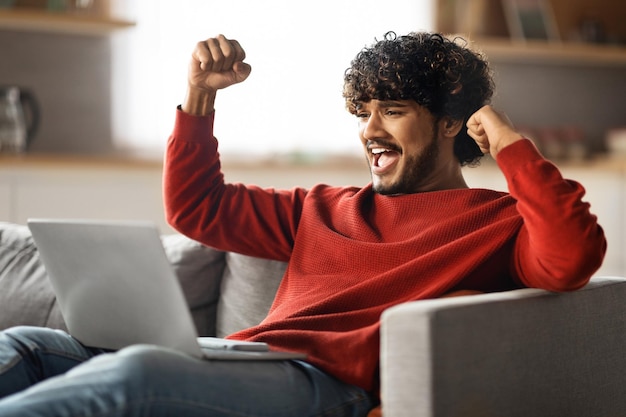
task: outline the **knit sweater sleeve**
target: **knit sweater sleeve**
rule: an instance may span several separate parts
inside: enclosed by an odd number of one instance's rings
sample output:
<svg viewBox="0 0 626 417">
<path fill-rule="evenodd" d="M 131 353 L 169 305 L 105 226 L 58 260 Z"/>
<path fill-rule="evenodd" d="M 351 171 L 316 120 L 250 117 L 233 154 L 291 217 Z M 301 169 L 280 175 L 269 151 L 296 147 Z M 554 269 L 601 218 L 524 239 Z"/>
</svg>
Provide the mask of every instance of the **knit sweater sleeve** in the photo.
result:
<svg viewBox="0 0 626 417">
<path fill-rule="evenodd" d="M 517 209 L 523 219 L 523 225 L 516 241 L 512 269 L 513 274 L 524 286 L 542 288 L 554 291 L 566 291 L 578 289 L 586 284 L 592 275 L 601 265 L 606 249 L 606 242 L 603 231 L 597 222 L 596 216 L 590 213 L 590 205 L 582 200 L 585 192 L 582 185 L 574 181 L 564 179 L 557 167 L 542 157 L 533 144 L 526 139 L 508 146 L 498 154 L 497 163 L 506 177 L 510 194 L 516 199 Z"/>
<path fill-rule="evenodd" d="M 306 192 L 300 188 L 289 191 L 280 191 L 239 184 L 226 184 L 222 173 L 217 141 L 213 135 L 214 113 L 205 117 L 192 116 L 179 110 L 176 114 L 174 129 L 168 141 L 164 162 L 163 189 L 166 218 L 169 224 L 178 231 L 195 240 L 224 251 L 231 251 L 254 256 L 286 261 L 291 253 L 302 201 Z"/>
</svg>

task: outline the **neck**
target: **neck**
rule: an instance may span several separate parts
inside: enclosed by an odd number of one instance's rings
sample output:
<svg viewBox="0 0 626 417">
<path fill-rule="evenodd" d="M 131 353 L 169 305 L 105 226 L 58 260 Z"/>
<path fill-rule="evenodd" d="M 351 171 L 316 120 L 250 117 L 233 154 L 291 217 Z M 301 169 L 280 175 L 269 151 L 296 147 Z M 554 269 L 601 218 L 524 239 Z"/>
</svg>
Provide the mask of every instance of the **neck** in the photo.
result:
<svg viewBox="0 0 626 417">
<path fill-rule="evenodd" d="M 454 155 L 454 138 L 440 138 L 439 139 L 440 148 L 437 157 L 438 162 L 432 176 L 424 185 L 427 189 L 422 191 L 431 191 L 469 188 L 463 176 L 461 165 L 458 160 Z"/>
<path fill-rule="evenodd" d="M 438 191 L 469 188 L 461 172 L 460 166 L 453 170 L 457 172 L 439 173 L 439 176 L 434 177 L 432 181 L 425 182 L 416 192 L 423 192 Z"/>
<path fill-rule="evenodd" d="M 461 166 L 456 157 L 450 157 L 446 158 L 444 152 L 440 152 L 438 156 L 438 162 L 428 176 L 419 186 L 415 192 L 422 192 L 437 191 L 455 189 L 469 188 L 463 176 Z"/>
</svg>

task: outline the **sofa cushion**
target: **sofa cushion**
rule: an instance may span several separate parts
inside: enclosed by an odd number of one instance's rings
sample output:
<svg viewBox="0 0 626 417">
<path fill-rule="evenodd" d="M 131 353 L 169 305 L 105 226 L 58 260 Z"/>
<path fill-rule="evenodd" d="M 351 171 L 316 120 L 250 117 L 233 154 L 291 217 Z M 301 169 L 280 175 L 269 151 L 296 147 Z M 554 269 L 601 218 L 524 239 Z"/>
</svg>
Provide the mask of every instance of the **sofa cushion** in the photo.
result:
<svg viewBox="0 0 626 417">
<path fill-rule="evenodd" d="M 65 325 L 57 305 L 55 297 L 29 230 L 26 226 L 0 222 L 0 328 L 5 328 L 17 325 L 34 325 L 65 329 Z"/>
<path fill-rule="evenodd" d="M 27 226 L 0 222 L 0 329 L 18 325 L 31 325 L 65 329 L 66 327 L 44 267 Z M 200 335 L 215 335 L 215 319 L 221 279 L 225 263 L 224 253 L 202 245 L 181 235 L 163 235 L 162 240 L 166 254 L 181 284 L 197 328 Z"/>
<path fill-rule="evenodd" d="M 221 295 L 218 303 L 217 322 L 217 336 L 223 337 L 235 332 L 255 325 L 261 322 L 267 314 L 270 308 L 281 280 L 286 268 L 286 263 L 277 261 L 260 259 L 233 253 L 226 253 L 226 266 L 221 285 Z"/>
<path fill-rule="evenodd" d="M 189 305 L 198 333 L 202 336 L 213 336 L 216 332 L 216 321 L 217 305 L 220 294 L 220 286 L 225 264 L 225 256 L 224 252 L 210 248 L 179 234 L 161 236 L 166 254 L 181 285 L 186 299 Z"/>
</svg>

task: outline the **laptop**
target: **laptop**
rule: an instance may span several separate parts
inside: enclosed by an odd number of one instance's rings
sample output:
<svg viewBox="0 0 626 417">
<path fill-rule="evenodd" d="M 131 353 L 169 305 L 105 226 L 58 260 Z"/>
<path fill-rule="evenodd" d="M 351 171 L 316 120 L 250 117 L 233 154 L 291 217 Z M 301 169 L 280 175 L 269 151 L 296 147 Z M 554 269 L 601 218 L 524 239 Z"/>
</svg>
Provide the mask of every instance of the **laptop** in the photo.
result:
<svg viewBox="0 0 626 417">
<path fill-rule="evenodd" d="M 267 344 L 260 342 L 245 342 L 212 337 L 198 337 L 188 306 L 177 278 L 165 253 L 157 227 L 150 222 L 47 219 L 29 219 L 28 224 L 51 283 L 70 334 L 84 345 L 116 350 L 135 344 L 152 344 L 177 350 L 197 358 L 221 360 L 271 360 L 304 359 L 306 354 L 273 350 Z"/>
</svg>

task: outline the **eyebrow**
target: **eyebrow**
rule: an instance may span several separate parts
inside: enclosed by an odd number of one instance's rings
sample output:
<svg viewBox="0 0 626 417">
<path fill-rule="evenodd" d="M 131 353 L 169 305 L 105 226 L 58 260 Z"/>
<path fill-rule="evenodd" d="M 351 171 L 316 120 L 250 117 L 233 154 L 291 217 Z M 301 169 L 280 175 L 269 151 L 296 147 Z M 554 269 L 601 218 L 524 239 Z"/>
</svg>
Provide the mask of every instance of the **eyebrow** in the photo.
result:
<svg viewBox="0 0 626 417">
<path fill-rule="evenodd" d="M 406 107 L 410 105 L 406 102 L 409 100 L 403 100 L 397 99 L 399 100 L 381 100 L 380 103 L 381 106 L 390 107 Z"/>
<path fill-rule="evenodd" d="M 378 101 L 376 107 L 380 108 L 397 107 L 406 107 L 409 105 L 405 103 L 398 100 L 385 100 L 383 101 Z M 370 102 L 360 102 L 356 104 L 356 109 L 362 109 L 364 104 Z"/>
</svg>

